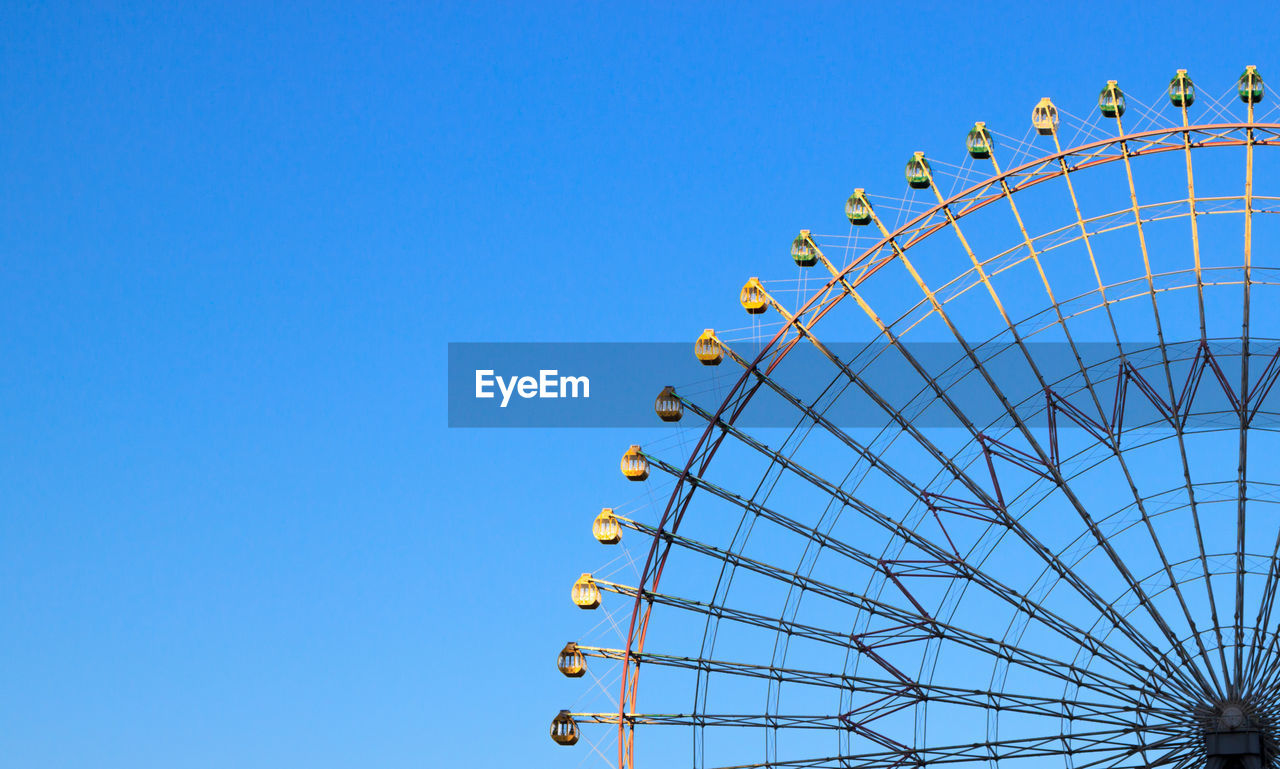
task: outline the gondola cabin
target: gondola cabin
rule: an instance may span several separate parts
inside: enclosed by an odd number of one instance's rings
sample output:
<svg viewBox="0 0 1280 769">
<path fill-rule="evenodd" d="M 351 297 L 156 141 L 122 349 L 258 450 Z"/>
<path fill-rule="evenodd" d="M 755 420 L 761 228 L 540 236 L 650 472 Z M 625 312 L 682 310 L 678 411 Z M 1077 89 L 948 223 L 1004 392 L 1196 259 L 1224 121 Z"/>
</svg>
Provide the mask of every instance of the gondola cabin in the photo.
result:
<svg viewBox="0 0 1280 769">
<path fill-rule="evenodd" d="M 1109 80 L 1100 93 L 1098 99 L 1098 106 L 1103 116 L 1107 118 L 1119 118 L 1124 115 L 1126 104 L 1124 95 L 1115 80 Z"/>
<path fill-rule="evenodd" d="M 1179 108 L 1191 107 L 1195 100 L 1195 88 L 1185 69 L 1179 69 L 1169 84 L 1168 94 L 1172 105 Z"/>
<path fill-rule="evenodd" d="M 911 189 L 929 189 L 932 179 L 931 168 L 923 152 L 915 152 L 910 160 L 906 163 L 905 175 Z"/>
<path fill-rule="evenodd" d="M 755 277 L 751 277 L 744 285 L 740 293 L 740 302 L 743 308 L 750 314 L 759 314 L 766 311 L 768 303 L 768 296 L 761 282 Z"/>
<path fill-rule="evenodd" d="M 629 481 L 643 481 L 647 479 L 649 474 L 649 463 L 642 453 L 639 445 L 631 445 L 622 458 L 620 466 L 622 473 Z"/>
<path fill-rule="evenodd" d="M 714 366 L 719 365 L 723 359 L 723 353 L 721 345 L 715 334 L 713 329 L 705 329 L 695 342 L 694 348 L 695 356 L 703 365 Z"/>
<path fill-rule="evenodd" d="M 995 146 L 991 133 L 986 127 L 984 122 L 976 122 L 967 135 L 966 148 L 971 158 L 978 159 L 989 159 Z"/>
<path fill-rule="evenodd" d="M 1049 97 L 1043 97 L 1033 109 L 1032 118 L 1033 125 L 1039 135 L 1051 135 L 1055 133 L 1059 123 L 1059 117 L 1057 108 L 1051 101 Z"/>
<path fill-rule="evenodd" d="M 550 734 L 553 741 L 562 746 L 568 746 L 576 744 L 579 738 L 578 726 L 568 710 L 561 710 L 551 723 Z"/>
<path fill-rule="evenodd" d="M 1263 80 L 1255 65 L 1249 65 L 1241 75 L 1237 84 L 1238 93 L 1241 100 L 1248 104 L 1255 104 L 1262 101 L 1264 93 Z"/>
<path fill-rule="evenodd" d="M 575 642 L 568 642 L 558 655 L 557 667 L 564 676 L 571 678 L 578 678 L 583 676 L 586 671 L 585 657 Z"/>
<path fill-rule="evenodd" d="M 683 403 L 677 396 L 673 387 L 668 384 L 658 395 L 655 400 L 654 407 L 655 412 L 663 422 L 678 422 L 683 416 Z"/>
<path fill-rule="evenodd" d="M 589 610 L 598 608 L 601 602 L 601 593 L 598 586 L 590 573 L 584 573 L 574 583 L 571 590 L 572 602 L 580 608 Z"/>
<path fill-rule="evenodd" d="M 845 212 L 850 224 L 857 226 L 862 226 L 872 223 L 872 208 L 866 197 L 864 189 L 858 187 L 846 201 Z"/>
<path fill-rule="evenodd" d="M 810 267 L 817 263 L 818 251 L 810 236 L 810 230 L 801 230 L 798 236 L 793 240 L 791 248 L 791 256 L 798 267 Z"/>
<path fill-rule="evenodd" d="M 621 525 L 612 508 L 603 508 L 594 520 L 592 528 L 593 535 L 599 543 L 610 545 L 617 544 L 621 538 Z"/>
</svg>

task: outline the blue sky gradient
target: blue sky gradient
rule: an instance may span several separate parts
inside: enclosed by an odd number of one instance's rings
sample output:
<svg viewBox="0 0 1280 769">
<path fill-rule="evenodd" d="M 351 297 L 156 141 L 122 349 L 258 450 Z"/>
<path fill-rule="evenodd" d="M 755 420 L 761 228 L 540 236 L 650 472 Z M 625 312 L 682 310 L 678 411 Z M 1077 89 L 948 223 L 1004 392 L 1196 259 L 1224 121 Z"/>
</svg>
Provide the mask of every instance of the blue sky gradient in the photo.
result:
<svg viewBox="0 0 1280 769">
<path fill-rule="evenodd" d="M 785 251 L 797 228 L 836 221 L 852 187 L 899 191 L 903 161 L 917 148 L 953 157 L 975 118 L 1021 136 L 1032 104 L 1047 93 L 1084 111 L 1108 77 L 1155 97 L 1178 66 L 1219 92 L 1250 62 L 1280 79 L 1275 20 L 1258 7 L 993 4 L 345 4 L 11 5 L 3 11 L 0 230 L 0 436 L 0 618 L 0 765 L 18 767 L 572 767 L 582 760 L 546 739 L 547 721 L 572 693 L 551 662 L 582 621 L 566 598 L 570 581 L 600 556 L 588 534 L 592 513 L 626 490 L 616 461 L 636 430 L 448 430 L 444 371 L 447 341 L 683 341 L 716 324 L 742 324 L 735 293 L 747 275 L 790 274 Z"/>
</svg>

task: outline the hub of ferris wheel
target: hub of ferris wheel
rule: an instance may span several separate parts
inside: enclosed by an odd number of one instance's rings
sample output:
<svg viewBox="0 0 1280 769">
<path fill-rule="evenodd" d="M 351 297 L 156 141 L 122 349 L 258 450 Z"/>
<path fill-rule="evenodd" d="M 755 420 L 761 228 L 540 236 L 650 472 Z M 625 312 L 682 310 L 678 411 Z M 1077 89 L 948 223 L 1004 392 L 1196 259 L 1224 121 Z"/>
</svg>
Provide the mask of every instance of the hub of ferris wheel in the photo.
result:
<svg viewBox="0 0 1280 769">
<path fill-rule="evenodd" d="M 1262 769 L 1269 764 L 1276 751 L 1275 740 L 1266 725 L 1266 717 L 1248 702 L 1239 701 L 1222 703 L 1212 708 L 1207 708 L 1201 716 L 1204 732 L 1206 763 L 1206 769 Z"/>
</svg>

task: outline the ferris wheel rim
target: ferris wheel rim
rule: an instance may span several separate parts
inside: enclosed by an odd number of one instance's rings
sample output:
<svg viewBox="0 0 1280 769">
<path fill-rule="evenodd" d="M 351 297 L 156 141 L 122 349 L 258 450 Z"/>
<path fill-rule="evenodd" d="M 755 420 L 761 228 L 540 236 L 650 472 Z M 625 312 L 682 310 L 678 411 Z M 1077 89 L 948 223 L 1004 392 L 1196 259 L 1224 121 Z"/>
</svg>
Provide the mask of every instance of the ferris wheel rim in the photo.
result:
<svg viewBox="0 0 1280 769">
<path fill-rule="evenodd" d="M 714 412 L 676 479 L 640 572 L 622 656 L 622 670 L 618 712 L 619 766 L 632 767 L 633 738 L 628 730 L 633 728 L 640 658 L 644 653 L 651 603 L 645 607 L 645 593 L 657 590 L 671 545 L 661 546 L 663 533 L 675 534 L 699 484 L 686 488 L 695 465 L 700 465 L 698 476 L 709 466 L 726 434 L 723 430 L 713 437 L 718 424 L 732 425 L 763 383 L 757 373 L 767 375 L 805 337 L 798 333 L 781 347 L 777 346 L 799 327 L 811 328 L 849 294 L 838 290 L 825 304 L 821 300 L 861 265 L 874 260 L 874 267 L 851 282 L 855 288 L 878 270 L 900 258 L 899 250 L 906 252 L 948 225 L 948 221 L 928 222 L 960 201 L 972 200 L 971 204 L 949 214 L 957 221 L 1001 200 L 1048 181 L 1117 161 L 1183 150 L 1247 146 L 1280 146 L 1280 123 L 1248 121 L 1181 125 L 1113 136 L 1055 151 L 985 177 L 969 187 L 940 200 L 878 240 L 810 294 L 804 304 L 776 330 L 742 372 Z M 1121 144 L 1123 151 L 1116 156 L 1099 156 L 1071 167 L 1065 167 L 1066 159 Z M 1056 162 L 1064 164 L 1060 169 L 1033 176 L 1021 184 L 1009 185 L 1008 180 Z M 1184 135 L 1185 142 L 1167 146 L 1154 143 L 1157 138 Z M 1217 135 L 1214 141 L 1190 142 L 1195 132 Z M 974 196 L 999 184 L 1000 191 L 978 200 Z M 1135 151 L 1123 146 L 1134 141 L 1152 143 Z M 1270 139 L 1259 139 L 1252 134 L 1260 130 L 1272 133 Z M 891 254 L 875 260 L 869 259 L 890 246 Z M 1248 133 L 1244 138 L 1225 138 L 1240 130 Z M 897 243 L 907 233 L 913 234 L 904 243 Z M 773 354 L 766 368 L 761 365 Z"/>
</svg>

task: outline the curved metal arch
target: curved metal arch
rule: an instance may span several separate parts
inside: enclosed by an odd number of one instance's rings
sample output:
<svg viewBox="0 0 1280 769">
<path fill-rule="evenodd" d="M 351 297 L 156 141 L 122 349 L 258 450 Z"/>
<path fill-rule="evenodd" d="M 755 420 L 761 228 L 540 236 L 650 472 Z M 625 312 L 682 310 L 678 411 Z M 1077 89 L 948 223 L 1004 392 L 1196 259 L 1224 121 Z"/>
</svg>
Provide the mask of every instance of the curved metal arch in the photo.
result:
<svg viewBox="0 0 1280 769">
<path fill-rule="evenodd" d="M 1139 223 L 1130 218 L 1131 209 L 1125 208 L 1084 218 L 1079 222 L 1088 225 L 1126 217 L 1124 221 L 1073 234 L 1038 248 L 1035 254 L 1042 256 L 1092 238 L 1140 227 Z M 1233 201 L 1245 202 L 1242 196 L 1207 196 L 1194 199 L 1182 198 L 1143 204 L 1138 207 L 1141 212 L 1152 211 L 1156 213 L 1141 220 L 1141 225 L 1193 218 L 1191 210 L 1161 211 L 1179 206 L 1211 202 L 1223 204 Z M 977 268 L 970 267 L 933 290 L 942 305 L 982 285 L 981 278 L 974 278 Z M 1019 243 L 979 261 L 979 265 L 984 268 L 994 264 L 999 265 L 986 274 L 991 279 L 1034 259 L 1030 253 L 1012 261 L 1000 262 L 1025 249 L 1025 243 Z M 1245 214 L 1246 208 L 1219 208 L 1209 211 L 1196 210 L 1194 217 Z M 1077 230 L 1080 224 L 1072 222 L 1031 238 L 1032 242 Z M 891 329 L 913 313 L 928 305 L 928 298 L 922 298 L 898 318 L 886 324 Z M 1065 306 L 1085 295 L 1097 293 L 1097 288 L 1076 296 L 1055 300 L 1058 306 Z M 1145 275 L 1108 284 L 1104 288 L 1108 290 L 1128 283 L 1145 280 Z M 1021 325 L 1033 318 L 1052 311 L 1052 304 L 1035 314 L 1018 321 L 1016 325 Z M 904 334 L 923 321 L 928 313 L 894 333 Z M 1158 278 L 1179 272 L 1193 273 L 1192 269 L 1153 272 L 1153 276 Z M 1254 200 L 1265 199 L 1280 202 L 1280 196 L 1256 196 Z M 1255 214 L 1261 213 L 1280 214 L 1279 212 L 1253 210 Z M 1203 267 L 1204 272 L 1224 268 Z M 1136 295 L 1146 296 L 1149 292 L 1143 291 Z"/>
<path fill-rule="evenodd" d="M 809 316 L 806 325 L 812 326 L 844 298 L 845 293 L 832 291 L 845 279 L 855 288 L 898 257 L 896 252 L 875 259 L 871 257 L 887 248 L 908 250 L 951 223 L 941 213 L 966 200 L 966 206 L 950 213 L 956 222 L 1007 196 L 1003 189 L 997 194 L 982 194 L 992 186 L 1012 178 L 1022 178 L 1021 182 L 1009 186 L 1009 196 L 1056 178 L 1097 166 L 1130 158 L 1182 150 L 1253 145 L 1270 146 L 1280 145 L 1280 124 L 1229 123 L 1159 129 L 1136 134 L 1126 134 L 1054 153 L 990 177 L 931 207 L 886 236 L 865 251 L 812 296 L 762 349 L 757 361 L 764 359 L 774 344 L 795 326 L 796 321 Z M 1105 155 L 1100 150 L 1135 141 L 1146 143 L 1144 147 L 1115 155 Z M 1266 130 L 1270 139 L 1226 138 L 1232 131 L 1253 131 Z M 1170 144 L 1159 140 L 1176 135 L 1186 136 L 1189 143 Z M 1214 138 L 1205 141 L 1189 142 L 1190 135 L 1199 132 Z M 1065 160 L 1078 155 L 1086 159 L 1073 166 L 1067 165 Z M 799 339 L 788 342 L 776 360 L 781 359 Z M 1033 174 L 1034 169 L 1051 165 L 1053 169 Z M 850 280 L 849 276 L 859 267 L 865 268 Z M 820 299 L 829 294 L 833 296 L 823 303 Z"/>
<path fill-rule="evenodd" d="M 703 475 L 727 433 L 714 434 L 720 420 L 732 425 L 762 384 L 759 378 L 751 381 L 757 368 L 767 374 L 805 337 L 801 333 L 783 342 L 802 321 L 807 328 L 815 325 L 848 294 L 835 290 L 846 280 L 855 288 L 899 256 L 895 247 L 905 252 L 952 222 L 940 214 L 963 202 L 959 210 L 949 212 L 953 220 L 962 219 L 1008 196 L 1065 175 L 1125 159 L 1168 152 L 1217 147 L 1280 145 L 1280 123 L 1239 122 L 1162 128 L 1100 140 L 1050 154 L 996 174 L 936 204 L 882 238 L 830 279 L 766 342 L 729 391 L 691 451 L 690 457 L 675 483 L 658 527 L 675 533 L 697 487 L 685 488 L 689 477 Z M 635 712 L 635 698 L 638 691 L 638 665 L 632 662 L 632 650 L 643 655 L 649 615 L 646 585 L 657 588 L 671 544 L 658 535 L 651 544 L 641 574 L 628 627 L 619 699 L 619 768 L 632 769 L 633 721 L 627 714 Z M 998 194 L 983 194 L 1003 182 Z M 1120 154 L 1106 154 L 1106 150 L 1121 146 Z M 1246 131 L 1246 137 L 1234 138 L 1233 132 Z M 893 253 L 875 258 L 888 247 Z M 1136 150 L 1127 146 L 1131 142 L 1140 145 Z M 1068 158 L 1078 158 L 1074 165 L 1067 163 Z M 1180 137 L 1175 144 L 1168 139 Z"/>
</svg>

